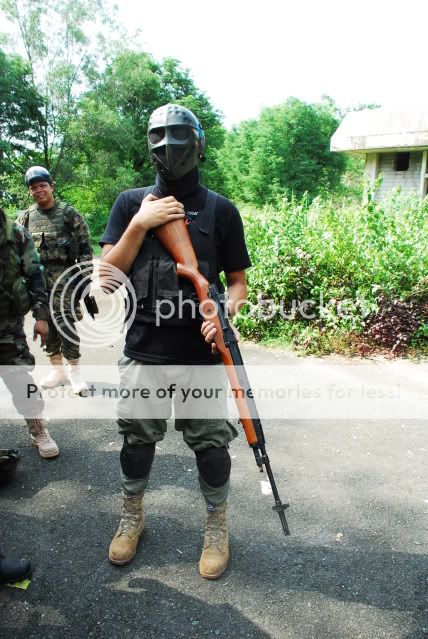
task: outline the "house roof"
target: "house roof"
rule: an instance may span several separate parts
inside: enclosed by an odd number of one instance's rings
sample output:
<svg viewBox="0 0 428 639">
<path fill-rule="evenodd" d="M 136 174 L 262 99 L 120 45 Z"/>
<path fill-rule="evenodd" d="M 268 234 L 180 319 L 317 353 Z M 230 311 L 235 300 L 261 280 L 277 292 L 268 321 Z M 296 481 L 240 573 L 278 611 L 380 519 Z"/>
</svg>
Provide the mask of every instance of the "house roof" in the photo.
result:
<svg viewBox="0 0 428 639">
<path fill-rule="evenodd" d="M 387 151 L 404 149 L 404 150 L 428 148 L 428 108 L 418 111 L 392 111 L 380 108 L 351 112 L 347 114 L 331 139 L 330 151 L 346 151 L 363 152 L 383 150 Z"/>
</svg>

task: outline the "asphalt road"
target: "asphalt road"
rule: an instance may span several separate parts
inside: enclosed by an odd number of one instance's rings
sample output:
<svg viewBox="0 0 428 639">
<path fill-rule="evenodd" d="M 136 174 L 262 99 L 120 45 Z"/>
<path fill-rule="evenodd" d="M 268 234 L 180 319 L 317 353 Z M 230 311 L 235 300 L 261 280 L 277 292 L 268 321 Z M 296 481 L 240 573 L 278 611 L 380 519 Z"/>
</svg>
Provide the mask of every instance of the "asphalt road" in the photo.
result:
<svg viewBox="0 0 428 639">
<path fill-rule="evenodd" d="M 121 445 L 113 415 L 111 420 L 52 420 L 50 428 L 62 451 L 59 459 L 42 461 L 31 447 L 23 422 L 0 420 L 1 444 L 19 447 L 23 456 L 14 482 L 0 490 L 2 552 L 31 558 L 35 570 L 28 590 L 0 588 L 0 637 L 21 639 L 94 638 L 197 639 L 206 637 L 263 639 L 428 639 L 427 479 L 428 419 L 353 419 L 269 420 L 264 423 L 269 455 L 282 499 L 291 503 L 287 515 L 292 535 L 284 538 L 277 514 L 271 510 L 272 496 L 263 494 L 254 459 L 242 433 L 230 448 L 233 461 L 230 507 L 231 563 L 223 578 L 213 583 L 199 577 L 197 567 L 203 536 L 203 504 L 199 493 L 193 456 L 171 425 L 167 437 L 158 447 L 145 507 L 147 526 L 135 560 L 126 567 L 113 567 L 107 560 L 107 550 L 118 523 L 119 504 L 118 456 Z M 268 365 L 292 357 L 285 353 L 249 347 L 244 349 L 247 361 L 261 361 Z M 102 356 L 110 364 L 121 349 L 117 344 Z M 88 351 L 83 356 L 88 363 L 95 354 Z"/>
</svg>

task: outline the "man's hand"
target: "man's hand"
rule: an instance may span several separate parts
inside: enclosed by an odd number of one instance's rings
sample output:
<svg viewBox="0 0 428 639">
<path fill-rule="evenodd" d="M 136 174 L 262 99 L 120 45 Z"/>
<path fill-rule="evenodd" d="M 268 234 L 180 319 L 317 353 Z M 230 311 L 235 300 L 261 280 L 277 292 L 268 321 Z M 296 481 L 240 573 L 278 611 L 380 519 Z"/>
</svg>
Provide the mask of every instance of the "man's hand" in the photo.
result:
<svg viewBox="0 0 428 639">
<path fill-rule="evenodd" d="M 184 218 L 184 208 L 183 204 L 179 202 L 172 196 L 157 199 L 152 193 L 144 198 L 137 214 L 133 218 L 131 223 L 138 225 L 146 232 L 150 229 L 160 226 L 170 221 L 177 219 Z"/>
<path fill-rule="evenodd" d="M 153 194 L 149 194 L 143 200 L 139 210 L 134 216 L 121 237 L 116 244 L 105 244 L 102 251 L 102 261 L 115 267 L 124 273 L 128 274 L 144 240 L 146 233 L 151 229 L 177 219 L 184 218 L 184 209 L 183 204 L 177 201 L 174 197 L 156 198 Z M 108 274 L 108 265 L 107 272 L 100 272 L 101 287 L 106 283 L 105 292 L 112 292 L 110 282 L 111 278 Z"/>
<path fill-rule="evenodd" d="M 38 335 L 40 335 L 41 341 L 41 342 L 42 347 L 45 343 L 48 336 L 49 331 L 48 324 L 46 321 L 42 320 L 37 320 L 34 325 L 33 337 L 33 341 L 37 340 Z"/>
<path fill-rule="evenodd" d="M 214 341 L 217 330 L 214 324 L 209 320 L 204 320 L 201 327 L 201 332 L 204 338 L 207 343 L 211 343 L 212 349 L 212 353 L 216 354 L 218 351 L 217 347 Z M 230 324 L 233 331 L 238 342 L 240 340 L 240 336 L 239 332 L 234 325 Z"/>
</svg>

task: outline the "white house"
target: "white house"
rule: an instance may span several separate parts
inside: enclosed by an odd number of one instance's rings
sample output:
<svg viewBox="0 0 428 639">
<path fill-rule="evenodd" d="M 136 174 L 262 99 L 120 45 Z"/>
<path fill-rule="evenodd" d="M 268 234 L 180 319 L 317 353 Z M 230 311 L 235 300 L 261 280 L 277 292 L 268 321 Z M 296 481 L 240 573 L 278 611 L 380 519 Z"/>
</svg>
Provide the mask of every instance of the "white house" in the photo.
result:
<svg viewBox="0 0 428 639">
<path fill-rule="evenodd" d="M 355 153 L 366 156 L 366 174 L 372 184 L 381 173 L 383 180 L 375 196 L 380 200 L 394 187 L 399 185 L 403 191 L 419 193 L 421 197 L 426 196 L 428 191 L 428 108 L 420 111 L 392 111 L 379 108 L 348 113 L 334 134 L 331 139 L 331 151 Z"/>
</svg>

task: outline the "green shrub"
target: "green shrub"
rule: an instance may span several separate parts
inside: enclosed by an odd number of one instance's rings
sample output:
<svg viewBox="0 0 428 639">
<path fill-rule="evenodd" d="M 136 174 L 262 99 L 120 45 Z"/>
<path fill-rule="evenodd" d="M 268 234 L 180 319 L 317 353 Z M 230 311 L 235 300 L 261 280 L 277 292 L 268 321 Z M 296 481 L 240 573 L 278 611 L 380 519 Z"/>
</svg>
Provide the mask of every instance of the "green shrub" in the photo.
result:
<svg viewBox="0 0 428 639">
<path fill-rule="evenodd" d="M 334 350 L 334 343 L 343 343 L 343 338 L 364 334 L 366 321 L 376 316 L 380 306 L 379 299 L 400 300 L 414 303 L 420 314 L 418 329 L 413 337 L 421 341 L 426 340 L 424 310 L 428 301 L 428 201 L 421 202 L 417 196 L 404 195 L 397 190 L 380 204 L 375 203 L 372 193 L 368 192 L 364 205 L 349 199 L 340 201 L 316 199 L 311 202 L 306 198 L 299 200 L 283 198 L 276 205 L 266 207 L 261 211 L 247 210 L 243 212 L 246 235 L 253 266 L 248 272 L 249 303 L 237 321 L 243 336 L 269 341 L 282 340 L 311 350 L 315 342 L 317 351 Z M 308 305 L 300 306 L 306 300 L 313 300 Z"/>
</svg>

